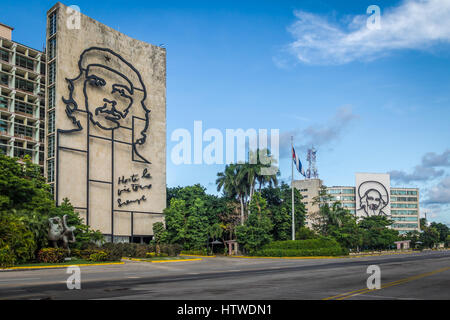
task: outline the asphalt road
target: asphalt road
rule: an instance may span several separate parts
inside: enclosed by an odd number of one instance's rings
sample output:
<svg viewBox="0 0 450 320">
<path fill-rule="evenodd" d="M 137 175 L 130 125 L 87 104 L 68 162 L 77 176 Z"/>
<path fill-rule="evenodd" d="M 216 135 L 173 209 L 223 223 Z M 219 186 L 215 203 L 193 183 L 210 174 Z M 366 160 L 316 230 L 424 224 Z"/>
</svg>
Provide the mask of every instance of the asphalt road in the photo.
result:
<svg viewBox="0 0 450 320">
<path fill-rule="evenodd" d="M 53 269 L 26 271 L 0 271 L 0 299 L 95 299 L 198 300 L 255 300 L 342 299 L 450 299 L 450 251 L 429 252 L 356 258 L 330 259 L 262 259 L 227 258 L 206 258 L 201 261 L 166 263 L 128 262 L 124 265 L 81 267 L 81 290 L 67 290 L 66 280 L 70 275 L 66 273 L 66 269 Z M 366 284 L 369 275 L 366 270 L 371 265 L 378 265 L 381 271 L 381 290 L 368 290 Z"/>
</svg>

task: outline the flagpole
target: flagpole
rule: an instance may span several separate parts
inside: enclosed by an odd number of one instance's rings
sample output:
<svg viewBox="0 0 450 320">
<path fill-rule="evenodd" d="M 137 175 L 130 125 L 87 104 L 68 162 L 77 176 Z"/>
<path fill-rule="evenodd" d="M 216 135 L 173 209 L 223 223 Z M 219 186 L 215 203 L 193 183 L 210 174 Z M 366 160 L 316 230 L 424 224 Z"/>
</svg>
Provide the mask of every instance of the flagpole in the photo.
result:
<svg viewBox="0 0 450 320">
<path fill-rule="evenodd" d="M 292 199 L 292 214 L 291 212 L 292 218 L 292 240 L 295 240 L 295 227 L 294 208 L 295 204 L 294 199 L 294 169 L 293 165 L 294 159 L 292 159 L 291 164 L 292 173 L 291 178 Z M 291 149 L 293 152 L 293 136 L 291 136 Z"/>
</svg>

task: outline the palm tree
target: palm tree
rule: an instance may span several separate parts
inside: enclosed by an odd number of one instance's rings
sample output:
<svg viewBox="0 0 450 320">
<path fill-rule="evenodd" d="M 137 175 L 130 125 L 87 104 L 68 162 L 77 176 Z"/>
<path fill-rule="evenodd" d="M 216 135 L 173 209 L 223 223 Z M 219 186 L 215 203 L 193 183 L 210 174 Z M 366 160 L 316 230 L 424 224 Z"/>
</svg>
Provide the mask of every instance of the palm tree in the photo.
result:
<svg viewBox="0 0 450 320">
<path fill-rule="evenodd" d="M 230 164 L 225 167 L 225 171 L 218 173 L 218 178 L 216 179 L 217 189 L 219 191 L 223 190 L 224 194 L 228 196 L 233 198 L 237 197 L 240 203 L 241 209 L 241 224 L 244 225 L 244 204 L 247 193 L 247 187 L 245 179 L 242 179 L 246 176 L 242 173 L 243 171 L 243 166 L 240 164 Z"/>
</svg>

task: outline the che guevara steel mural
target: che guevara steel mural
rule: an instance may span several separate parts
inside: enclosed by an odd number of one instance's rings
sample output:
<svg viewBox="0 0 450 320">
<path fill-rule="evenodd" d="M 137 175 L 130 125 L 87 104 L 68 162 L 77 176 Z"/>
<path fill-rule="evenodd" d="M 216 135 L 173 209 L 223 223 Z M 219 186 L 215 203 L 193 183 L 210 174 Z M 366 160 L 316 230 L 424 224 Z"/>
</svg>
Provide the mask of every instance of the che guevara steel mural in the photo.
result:
<svg viewBox="0 0 450 320">
<path fill-rule="evenodd" d="M 115 210 L 114 207 L 124 208 L 132 204 L 140 204 L 147 201 L 145 194 L 136 199 L 123 200 L 121 196 L 132 194 L 139 191 L 147 191 L 151 189 L 151 175 L 146 167 L 140 172 L 125 176 L 114 177 L 115 144 L 127 145 L 131 147 L 131 161 L 147 165 L 151 163 L 139 152 L 138 148 L 142 148 L 148 140 L 148 133 L 150 117 L 150 111 L 146 104 L 147 90 L 140 73 L 133 65 L 111 49 L 98 47 L 90 47 L 81 53 L 78 63 L 78 74 L 73 78 L 65 78 L 68 85 L 68 96 L 61 98 L 65 105 L 65 113 L 76 128 L 67 130 L 57 129 L 57 152 L 64 150 L 84 152 L 87 159 L 86 208 L 79 208 L 86 210 L 87 221 L 89 225 L 89 195 L 90 183 L 102 183 L 111 185 L 111 203 L 112 237 L 114 233 L 114 211 L 131 212 L 124 210 Z M 89 165 L 90 139 L 98 139 L 111 141 L 111 181 L 102 181 L 90 179 Z M 87 136 L 87 150 L 80 150 L 59 145 L 59 134 L 71 134 L 84 131 Z M 131 141 L 124 141 L 116 138 L 115 133 L 120 129 L 131 133 Z M 111 133 L 111 138 L 90 134 L 95 128 Z M 84 127 L 78 117 L 83 114 L 88 117 Z M 137 108 L 141 117 L 133 115 Z M 82 92 L 81 97 L 76 97 L 75 92 Z M 113 190 L 116 183 L 119 190 Z M 55 191 L 58 193 L 58 184 Z"/>
</svg>

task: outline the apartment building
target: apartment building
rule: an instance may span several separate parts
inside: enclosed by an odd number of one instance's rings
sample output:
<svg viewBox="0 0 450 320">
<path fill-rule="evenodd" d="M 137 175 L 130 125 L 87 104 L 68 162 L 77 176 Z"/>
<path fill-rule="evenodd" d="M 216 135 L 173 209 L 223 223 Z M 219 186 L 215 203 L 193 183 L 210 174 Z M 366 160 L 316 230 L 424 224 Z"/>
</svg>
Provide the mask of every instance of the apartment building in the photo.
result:
<svg viewBox="0 0 450 320">
<path fill-rule="evenodd" d="M 12 40 L 12 27 L 0 23 L 0 151 L 11 157 L 23 158 L 27 155 L 31 157 L 33 163 L 38 164 L 43 168 L 44 164 L 45 138 L 45 91 L 46 81 L 45 77 L 46 67 L 46 56 L 44 52 L 29 47 Z"/>
</svg>

